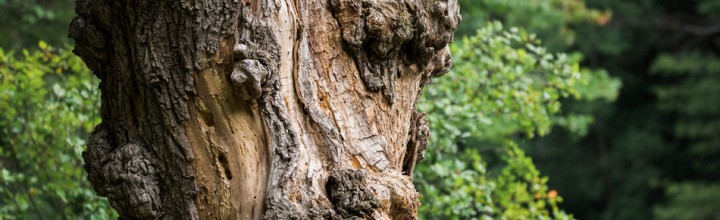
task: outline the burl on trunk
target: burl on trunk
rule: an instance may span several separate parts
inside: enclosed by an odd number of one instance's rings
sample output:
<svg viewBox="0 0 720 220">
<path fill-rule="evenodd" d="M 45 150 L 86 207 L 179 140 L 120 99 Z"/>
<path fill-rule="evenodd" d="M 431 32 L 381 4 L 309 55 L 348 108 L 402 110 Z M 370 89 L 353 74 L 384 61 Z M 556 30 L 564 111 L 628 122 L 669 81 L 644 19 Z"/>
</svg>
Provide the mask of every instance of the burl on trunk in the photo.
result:
<svg viewBox="0 0 720 220">
<path fill-rule="evenodd" d="M 358 217 L 362 219 L 416 219 L 419 200 L 411 178 L 413 167 L 422 157 L 429 133 L 424 114 L 416 112 L 416 103 L 424 84 L 447 71 L 451 64 L 447 46 L 460 19 L 456 0 L 335 0 L 317 1 L 295 0 L 79 0 L 69 34 L 76 41 L 75 51 L 101 80 L 103 122 L 97 126 L 83 155 L 88 178 L 99 195 L 107 197 L 122 219 L 341 219 Z"/>
</svg>

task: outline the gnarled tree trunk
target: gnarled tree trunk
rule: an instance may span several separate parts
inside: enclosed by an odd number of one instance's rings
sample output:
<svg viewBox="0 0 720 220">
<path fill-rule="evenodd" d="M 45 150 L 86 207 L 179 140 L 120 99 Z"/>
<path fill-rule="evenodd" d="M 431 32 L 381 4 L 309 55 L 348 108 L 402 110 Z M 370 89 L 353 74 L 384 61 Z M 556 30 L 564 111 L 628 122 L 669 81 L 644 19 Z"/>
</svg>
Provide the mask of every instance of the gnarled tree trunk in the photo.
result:
<svg viewBox="0 0 720 220">
<path fill-rule="evenodd" d="M 123 219 L 338 219 L 356 217 L 371 219 L 413 219 L 417 217 L 418 195 L 411 181 L 411 174 L 427 143 L 428 127 L 423 115 L 415 110 L 421 89 L 431 78 L 445 73 L 451 64 L 447 46 L 459 21 L 458 7 L 455 0 L 340 0 L 318 1 L 294 0 L 77 0 L 77 17 L 71 24 L 70 35 L 76 42 L 75 51 L 101 80 L 103 121 L 93 132 L 84 156 L 88 177 L 98 194 L 106 196 Z"/>
</svg>

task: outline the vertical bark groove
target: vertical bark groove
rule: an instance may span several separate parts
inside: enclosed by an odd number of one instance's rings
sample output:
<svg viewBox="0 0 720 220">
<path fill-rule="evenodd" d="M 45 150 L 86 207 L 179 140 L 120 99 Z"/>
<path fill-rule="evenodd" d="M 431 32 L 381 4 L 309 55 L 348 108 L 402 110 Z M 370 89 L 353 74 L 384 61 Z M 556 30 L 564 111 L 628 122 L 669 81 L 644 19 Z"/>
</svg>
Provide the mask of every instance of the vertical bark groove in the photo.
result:
<svg viewBox="0 0 720 220">
<path fill-rule="evenodd" d="M 404 156 L 403 161 L 403 167 L 402 169 L 403 173 L 412 177 L 415 165 L 421 161 L 424 157 L 424 151 L 428 144 L 429 140 L 430 133 L 429 128 L 429 123 L 425 117 L 425 113 L 415 112 L 412 117 L 411 122 L 409 135 L 409 139 L 407 146 L 407 150 Z"/>
</svg>

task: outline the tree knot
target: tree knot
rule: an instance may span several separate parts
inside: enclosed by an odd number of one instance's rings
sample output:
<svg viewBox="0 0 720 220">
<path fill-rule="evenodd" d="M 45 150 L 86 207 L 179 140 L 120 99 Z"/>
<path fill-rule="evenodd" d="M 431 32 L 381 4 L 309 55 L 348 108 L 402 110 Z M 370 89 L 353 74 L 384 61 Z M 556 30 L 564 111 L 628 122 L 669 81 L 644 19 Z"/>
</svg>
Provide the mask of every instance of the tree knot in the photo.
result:
<svg viewBox="0 0 720 220">
<path fill-rule="evenodd" d="M 257 60 L 253 59 L 244 59 L 236 63 L 230 78 L 233 86 L 243 100 L 251 100 L 259 98 L 262 93 L 262 85 L 269 72 L 266 66 L 262 64 Z"/>
<path fill-rule="evenodd" d="M 446 67 L 437 70 L 433 69 L 427 70 L 430 61 L 452 41 L 454 32 L 460 20 L 457 0 L 424 0 L 420 1 L 410 0 L 380 0 L 376 1 L 366 0 L 331 0 L 330 4 L 333 14 L 340 24 L 342 38 L 346 45 L 346 49 L 354 56 L 359 73 L 367 89 L 371 92 L 381 91 L 391 105 L 393 103 L 395 78 L 402 73 L 410 71 L 399 71 L 399 65 L 417 66 L 417 73 L 431 72 L 433 76 L 438 76 L 447 71 L 448 65 L 433 65 L 437 67 Z M 447 60 L 443 54 L 440 59 Z"/>
<path fill-rule="evenodd" d="M 144 147 L 136 143 L 126 143 L 119 147 L 113 147 L 110 142 L 108 130 L 101 124 L 96 127 L 91 136 L 88 145 L 88 149 L 82 154 L 85 162 L 84 168 L 88 174 L 88 179 L 98 194 L 107 197 L 110 203 L 118 212 L 121 216 L 136 219 L 149 219 L 158 217 L 162 206 L 160 196 L 160 191 L 158 175 L 160 171 L 156 157 Z"/>
<path fill-rule="evenodd" d="M 376 198 L 367 181 L 367 172 L 358 170 L 336 170 L 331 173 L 326 186 L 328 195 L 330 200 L 335 207 L 336 212 L 344 218 L 350 218 L 357 217 L 370 218 L 375 210 L 381 207 L 380 201 Z"/>
<path fill-rule="evenodd" d="M 233 58 L 235 62 L 230 78 L 232 84 L 235 89 L 243 100 L 252 100 L 260 98 L 265 93 L 269 93 L 277 89 L 278 74 L 280 54 L 279 53 L 279 47 L 274 34 L 268 23 L 261 17 L 256 17 L 247 6 L 243 5 L 238 22 L 238 27 L 235 36 L 236 43 L 233 49 Z"/>
</svg>

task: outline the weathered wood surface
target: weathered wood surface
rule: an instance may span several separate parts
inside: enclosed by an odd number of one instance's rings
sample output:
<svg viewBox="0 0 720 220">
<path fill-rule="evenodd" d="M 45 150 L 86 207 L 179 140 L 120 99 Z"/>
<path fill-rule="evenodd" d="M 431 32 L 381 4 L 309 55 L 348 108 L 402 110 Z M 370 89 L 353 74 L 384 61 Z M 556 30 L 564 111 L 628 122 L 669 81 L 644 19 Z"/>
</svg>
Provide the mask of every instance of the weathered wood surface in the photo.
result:
<svg viewBox="0 0 720 220">
<path fill-rule="evenodd" d="M 411 182 L 412 169 L 421 158 L 429 133 L 425 116 L 414 109 L 422 88 L 431 78 L 444 74 L 451 65 L 447 46 L 460 19 L 456 0 L 331 0 L 327 1 L 273 0 L 243 1 L 219 0 L 141 1 L 77 0 L 77 17 L 71 24 L 70 35 L 76 42 L 75 51 L 101 80 L 103 123 L 96 127 L 84 156 L 89 179 L 99 195 L 106 196 L 124 219 L 340 219 L 356 217 L 371 219 L 416 219 L 419 195 Z"/>
</svg>

